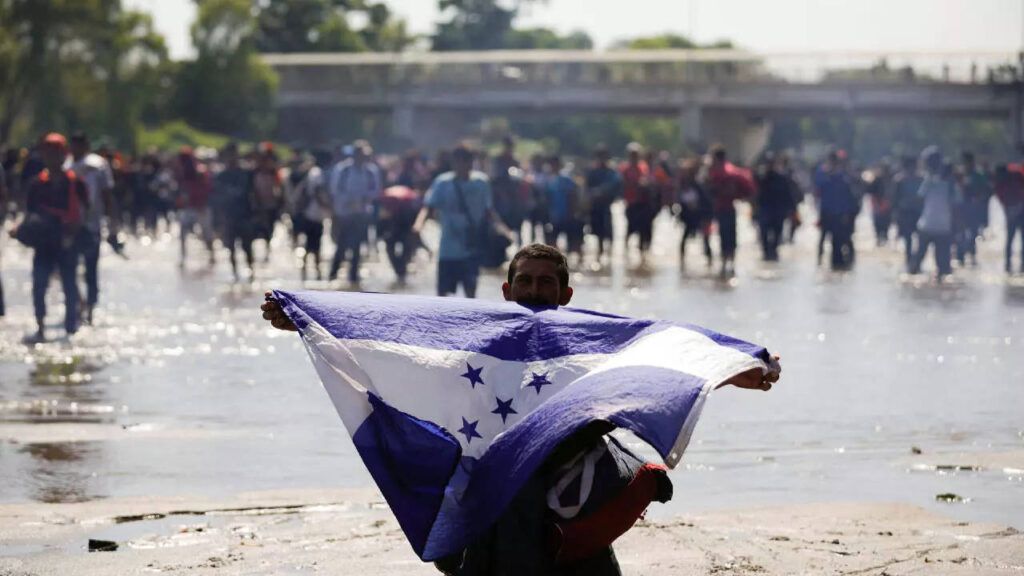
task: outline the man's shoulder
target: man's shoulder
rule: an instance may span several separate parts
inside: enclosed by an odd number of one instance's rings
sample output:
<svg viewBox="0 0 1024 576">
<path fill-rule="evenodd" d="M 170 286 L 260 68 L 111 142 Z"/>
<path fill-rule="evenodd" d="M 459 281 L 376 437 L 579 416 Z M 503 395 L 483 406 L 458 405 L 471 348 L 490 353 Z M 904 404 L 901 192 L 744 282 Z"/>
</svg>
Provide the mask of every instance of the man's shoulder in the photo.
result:
<svg viewBox="0 0 1024 576">
<path fill-rule="evenodd" d="M 83 162 L 84 165 L 96 170 L 100 170 L 109 169 L 109 162 L 104 157 L 94 153 L 89 153 L 84 157 Z"/>
</svg>

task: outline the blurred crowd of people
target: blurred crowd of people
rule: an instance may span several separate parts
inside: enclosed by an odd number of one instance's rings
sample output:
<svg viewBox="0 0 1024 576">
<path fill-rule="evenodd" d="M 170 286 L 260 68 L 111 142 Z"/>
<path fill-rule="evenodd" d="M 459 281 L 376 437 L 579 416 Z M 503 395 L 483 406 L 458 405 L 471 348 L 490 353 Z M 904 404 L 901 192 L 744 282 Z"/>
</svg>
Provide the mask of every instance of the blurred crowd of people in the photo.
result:
<svg viewBox="0 0 1024 576">
<path fill-rule="evenodd" d="M 967 151 L 954 164 L 936 148 L 866 168 L 855 166 L 842 150 L 831 151 L 818 165 L 805 165 L 782 154 L 766 153 L 749 168 L 732 163 L 723 147 L 714 145 L 706 155 L 678 158 L 631 143 L 616 160 L 607 148 L 597 147 L 589 159 L 564 159 L 558 155 L 517 156 L 515 140 L 508 136 L 492 157 L 463 144 L 429 158 L 413 150 L 401 156 L 377 155 L 364 139 L 330 151 L 295 150 L 283 159 L 271 143 L 260 143 L 244 151 L 234 142 L 218 150 L 184 147 L 172 153 L 150 152 L 131 158 L 103 145 L 94 150 L 86 134 L 51 134 L 28 149 L 4 151 L 0 176 L 0 215 L 17 222 L 10 234 L 33 251 L 33 301 L 39 329 L 36 338 L 44 338 L 45 295 L 52 276 L 59 275 L 67 302 L 65 328 L 70 335 L 82 322 L 89 323 L 99 299 L 99 259 L 104 241 L 121 255 L 126 235 L 179 234 L 181 267 L 197 257 L 214 267 L 223 249 L 235 278 L 253 279 L 257 263 L 255 247 L 262 247 L 262 260 L 268 261 L 274 233 L 287 233 L 299 256 L 300 277 L 335 280 L 347 264 L 347 282 L 358 287 L 362 257 L 382 245 L 399 284 L 405 283 L 412 258 L 421 249 L 438 262 L 437 293 L 474 295 L 479 268 L 503 265 L 511 245 L 539 242 L 561 246 L 578 264 L 588 258 L 592 267 L 607 265 L 615 233 L 612 205 L 624 204 L 626 247 L 647 267 L 657 215 L 667 211 L 682 227 L 678 258 L 684 267 L 692 260 L 686 247 L 696 238 L 705 265 L 725 276 L 733 274 L 737 243 L 737 204 L 750 203 L 764 261 L 776 261 L 801 225 L 801 202 L 813 202 L 817 216 L 819 266 L 828 250 L 831 269 L 848 270 L 855 264 L 854 225 L 865 203 L 869 205 L 878 245 L 900 240 L 909 273 L 920 273 L 927 251 L 932 250 L 937 276 L 950 275 L 954 259 L 961 265 L 977 264 L 977 242 L 988 226 L 990 198 L 998 197 L 1007 220 L 1005 270 L 1012 273 L 1013 238 L 1024 233 L 1024 165 L 982 165 Z M 440 224 L 440 243 L 432 249 L 419 236 L 430 217 Z M 323 257 L 325 233 L 330 235 L 334 249 L 329 259 Z M 84 297 L 80 296 L 78 270 L 84 270 Z M 206 254 L 190 255 L 189 246 L 203 246 Z M 4 311 L 0 282 L 0 316 Z"/>
</svg>

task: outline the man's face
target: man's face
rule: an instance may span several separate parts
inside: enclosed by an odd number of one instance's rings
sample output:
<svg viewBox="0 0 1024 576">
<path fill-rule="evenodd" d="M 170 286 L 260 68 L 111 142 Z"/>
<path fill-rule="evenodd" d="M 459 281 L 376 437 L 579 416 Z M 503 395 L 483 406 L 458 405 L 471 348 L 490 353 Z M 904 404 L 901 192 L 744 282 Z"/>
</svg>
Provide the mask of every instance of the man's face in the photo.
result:
<svg viewBox="0 0 1024 576">
<path fill-rule="evenodd" d="M 59 170 L 63 165 L 66 153 L 65 149 L 59 146 L 48 144 L 44 144 L 41 148 L 41 156 L 45 166 L 51 171 Z"/>
<path fill-rule="evenodd" d="M 80 158 L 84 156 L 88 153 L 89 149 L 88 145 L 84 142 L 76 140 L 72 140 L 69 145 L 70 153 L 76 158 Z"/>
<path fill-rule="evenodd" d="M 453 158 L 453 170 L 460 175 L 466 175 L 470 173 L 472 168 L 472 157 L 465 157 L 461 155 L 455 155 Z"/>
<path fill-rule="evenodd" d="M 551 307 L 568 305 L 573 293 L 572 287 L 561 287 L 557 272 L 557 265 L 549 260 L 525 258 L 517 262 L 516 271 L 511 284 L 505 282 L 502 288 L 505 299 L 525 306 L 538 307 L 547 306 Z"/>
</svg>

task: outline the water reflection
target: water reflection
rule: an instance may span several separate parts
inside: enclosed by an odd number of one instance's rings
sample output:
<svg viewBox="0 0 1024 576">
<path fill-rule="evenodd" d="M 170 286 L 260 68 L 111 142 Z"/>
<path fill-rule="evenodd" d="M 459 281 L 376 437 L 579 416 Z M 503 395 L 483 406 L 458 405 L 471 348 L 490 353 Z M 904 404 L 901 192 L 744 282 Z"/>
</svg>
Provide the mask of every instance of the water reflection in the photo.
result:
<svg viewBox="0 0 1024 576">
<path fill-rule="evenodd" d="M 71 503 L 88 501 L 101 497 L 92 485 L 96 476 L 88 470 L 96 470 L 101 452 L 99 443 L 89 442 L 56 442 L 54 443 L 33 443 L 22 447 L 18 453 L 29 455 L 31 459 L 26 471 L 33 500 L 46 503 Z"/>
<path fill-rule="evenodd" d="M 1019 283 L 1006 283 L 1003 294 L 1004 298 L 1003 299 L 1004 303 L 1015 306 L 1024 306 L 1024 282 Z"/>
</svg>

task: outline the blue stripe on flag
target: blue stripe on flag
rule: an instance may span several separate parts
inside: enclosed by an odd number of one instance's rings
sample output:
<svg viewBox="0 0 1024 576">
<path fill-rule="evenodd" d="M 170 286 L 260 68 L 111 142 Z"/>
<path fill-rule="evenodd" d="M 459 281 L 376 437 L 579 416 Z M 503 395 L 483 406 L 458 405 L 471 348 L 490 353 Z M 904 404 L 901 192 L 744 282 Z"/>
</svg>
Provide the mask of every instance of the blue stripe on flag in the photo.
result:
<svg viewBox="0 0 1024 576">
<path fill-rule="evenodd" d="M 457 440 L 440 427 L 430 422 L 415 418 L 388 405 L 372 393 L 368 395 L 373 410 L 351 438 L 359 454 L 417 554 L 422 555 L 427 537 L 441 506 L 446 487 L 461 456 L 461 448 Z"/>
<path fill-rule="evenodd" d="M 284 292 L 275 290 L 274 295 L 290 318 L 301 328 L 311 321 L 317 323 L 335 337 L 341 339 L 374 340 L 445 350 L 458 350 L 486 354 L 502 360 L 529 362 L 576 354 L 605 354 L 617 352 L 640 335 L 666 328 L 671 324 L 647 320 L 640 320 L 568 308 L 534 310 L 514 303 L 501 303 L 467 299 L 317 291 Z"/>
</svg>

